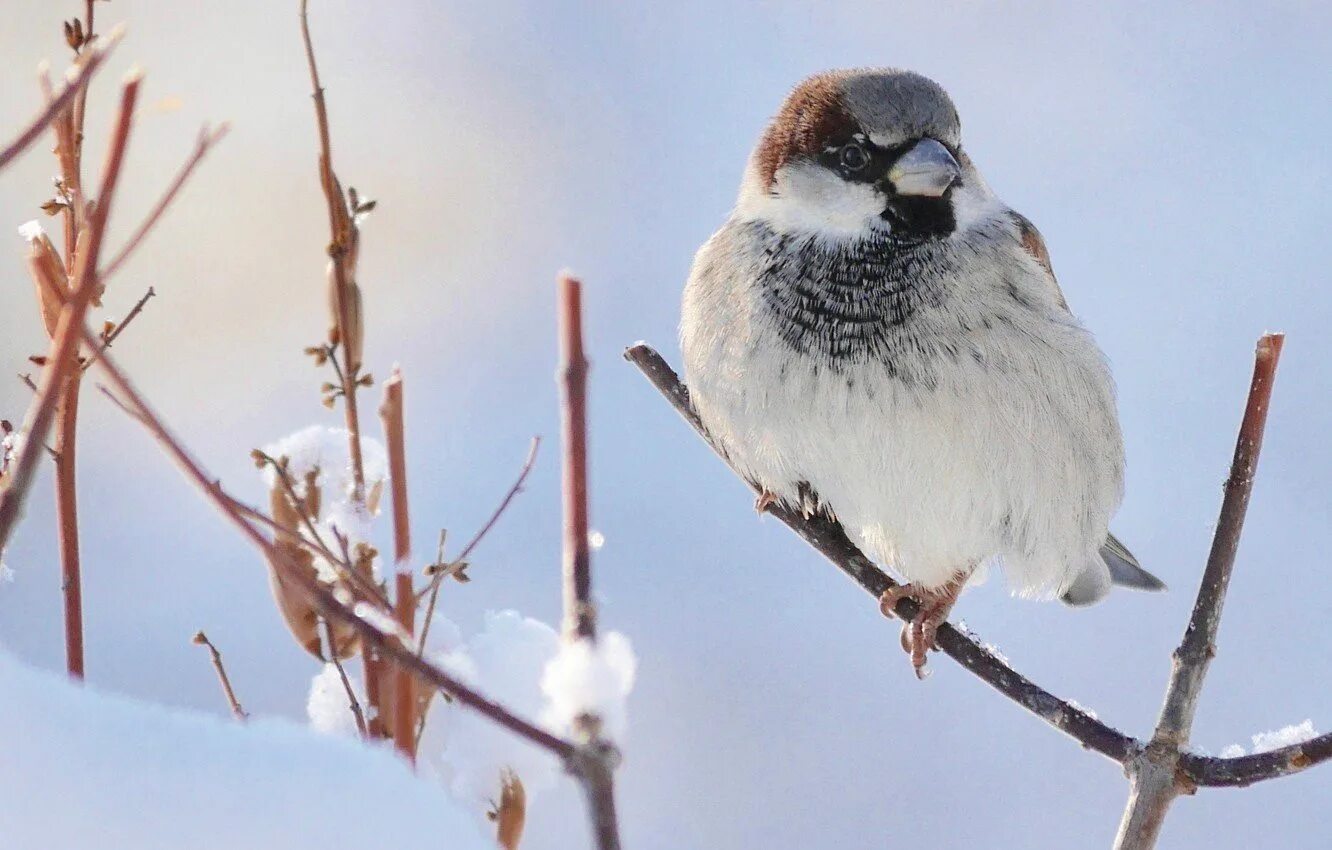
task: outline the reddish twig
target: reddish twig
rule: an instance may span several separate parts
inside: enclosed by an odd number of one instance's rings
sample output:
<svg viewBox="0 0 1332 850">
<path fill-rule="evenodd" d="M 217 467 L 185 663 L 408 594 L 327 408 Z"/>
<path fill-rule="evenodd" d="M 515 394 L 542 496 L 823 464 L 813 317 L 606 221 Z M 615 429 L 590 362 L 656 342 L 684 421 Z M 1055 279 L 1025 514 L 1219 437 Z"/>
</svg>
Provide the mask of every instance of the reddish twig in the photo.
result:
<svg viewBox="0 0 1332 850">
<path fill-rule="evenodd" d="M 564 638 L 567 642 L 582 641 L 595 642 L 597 633 L 596 609 L 592 599 L 588 512 L 586 387 L 588 368 L 583 345 L 581 282 L 565 272 L 561 274 L 558 283 L 562 444 Z M 579 746 L 570 771 L 580 779 L 587 801 L 598 850 L 618 850 L 620 842 L 614 793 L 613 770 L 618 761 L 618 750 L 601 736 L 601 717 L 586 713 L 575 719 L 575 731 Z"/>
<path fill-rule="evenodd" d="M 136 302 L 123 320 L 117 324 L 105 336 L 99 349 L 87 357 L 83 364 L 83 371 L 87 371 L 102 352 L 109 348 L 129 325 L 142 311 L 148 301 L 156 295 L 154 287 L 150 287 L 143 296 Z"/>
<path fill-rule="evenodd" d="M 242 707 L 235 694 L 222 660 L 221 654 L 202 630 L 199 630 L 193 638 L 193 643 L 205 646 L 210 653 L 211 661 L 230 708 L 236 719 L 243 722 L 248 718 L 248 714 Z"/>
<path fill-rule="evenodd" d="M 360 364 L 356 355 L 359 346 L 358 333 L 352 326 L 360 327 L 359 320 L 352 322 L 353 299 L 347 261 L 351 245 L 353 223 L 347 209 L 331 161 L 331 142 L 325 96 L 320 78 L 308 21 L 308 0 L 300 0 L 300 25 L 312 89 L 320 151 L 319 163 L 321 186 L 324 192 L 329 217 L 330 237 L 328 251 L 333 279 L 333 297 L 340 348 L 344 361 L 340 372 L 345 415 L 349 436 L 355 500 L 364 501 L 365 485 L 358 409 L 356 396 Z"/>
<path fill-rule="evenodd" d="M 463 548 L 458 557 L 448 564 L 443 563 L 445 532 L 441 530 L 436 562 L 433 566 L 429 601 L 427 605 L 419 642 L 418 655 L 423 653 L 442 583 L 449 575 L 456 575 L 467 566 L 467 559 L 498 521 L 513 500 L 522 490 L 524 484 L 534 465 L 540 444 L 540 436 L 533 436 L 527 456 L 515 481 L 486 522 Z"/>
<path fill-rule="evenodd" d="M 596 638 L 596 612 L 591 596 L 590 551 L 588 536 L 587 478 L 586 387 L 588 364 L 583 351 L 582 330 L 581 282 L 566 274 L 561 274 L 559 281 L 561 415 L 564 520 L 563 524 L 564 628 L 567 639 Z"/>
<path fill-rule="evenodd" d="M 1179 770 L 1183 748 L 1188 744 L 1193 720 L 1205 675 L 1216 651 L 1215 640 L 1255 477 L 1276 370 L 1284 339 L 1281 334 L 1266 334 L 1258 341 L 1252 379 L 1213 542 L 1193 612 L 1180 645 L 1173 654 L 1172 672 L 1162 710 L 1151 742 L 1128 766 L 1132 787 L 1116 841 L 1118 850 L 1148 850 L 1154 846 L 1169 806 L 1177 795 L 1193 792 L 1194 784 Z"/>
<path fill-rule="evenodd" d="M 387 449 L 393 510 L 394 552 L 395 563 L 399 565 L 399 573 L 410 558 L 411 551 L 405 444 L 403 382 L 400 370 L 395 368 L 384 384 L 384 400 L 380 409 Z"/>
<path fill-rule="evenodd" d="M 97 47 L 92 54 L 77 67 L 73 77 L 58 94 L 49 100 L 45 108 L 7 145 L 0 152 L 0 170 L 34 143 L 52 123 L 68 109 L 79 93 L 85 90 L 91 79 L 103 65 L 106 58 L 123 36 L 123 27 L 116 27 Z"/>
<path fill-rule="evenodd" d="M 74 285 L 56 327 L 41 384 L 25 419 L 24 431 L 26 442 L 15 463 L 12 484 L 0 497 L 0 552 L 5 548 L 20 515 L 22 504 L 30 486 L 38 454 L 44 448 L 46 436 L 59 410 L 62 422 L 55 449 L 58 454 L 57 499 L 61 525 L 60 539 L 66 628 L 67 669 L 73 676 L 82 677 L 84 671 L 80 576 L 77 549 L 77 522 L 73 512 L 74 460 L 72 435 L 76 404 L 66 403 L 71 385 L 76 390 L 80 373 L 77 357 L 86 311 L 99 290 L 98 258 L 128 140 L 141 77 L 134 75 L 125 81 L 118 113 L 105 164 L 99 198 L 90 222 L 86 246 L 79 255 Z"/>
<path fill-rule="evenodd" d="M 169 186 L 147 216 L 116 255 L 107 264 L 102 274 L 103 281 L 109 280 L 123 265 L 151 232 L 210 149 L 224 138 L 230 130 L 230 125 L 224 122 L 214 131 L 205 124 L 201 129 L 193 152 L 180 169 Z"/>
<path fill-rule="evenodd" d="M 405 440 L 403 381 L 400 371 L 396 367 L 384 386 L 384 400 L 380 409 L 388 455 L 393 510 L 396 608 L 395 615 L 405 634 L 411 635 L 415 627 L 416 598 L 410 564 L 411 549 Z M 392 732 L 396 748 L 409 759 L 414 760 L 415 756 L 417 702 L 412 674 L 404 668 L 398 667 L 393 695 Z"/>
<path fill-rule="evenodd" d="M 336 651 L 336 640 L 331 623 L 326 618 L 323 622 L 328 649 L 328 656 L 338 673 L 348 700 L 348 707 L 353 716 L 359 735 L 363 738 L 367 737 L 368 732 L 366 722 L 362 708 L 347 674 Z"/>
<path fill-rule="evenodd" d="M 331 161 L 331 143 L 326 103 L 309 28 L 307 0 L 301 0 L 299 13 L 301 31 L 312 89 L 320 151 L 319 162 L 320 179 L 329 216 L 330 240 L 328 247 L 330 284 L 335 325 L 333 338 L 336 348 L 330 357 L 335 362 L 340 351 L 343 360 L 342 367 L 337 370 L 341 385 L 353 480 L 353 502 L 364 504 L 366 496 L 363 455 L 357 396 L 360 375 L 363 328 L 359 298 L 349 268 L 349 258 L 354 258 L 355 224 L 345 202 Z M 384 737 L 386 732 L 380 686 L 381 666 L 371 646 L 363 654 L 366 682 L 366 698 L 370 708 L 370 732 L 375 737 Z"/>
<path fill-rule="evenodd" d="M 283 582 L 290 585 L 331 621 L 348 626 L 359 635 L 364 645 L 373 647 L 392 663 L 406 667 L 427 687 L 444 691 L 465 707 L 475 710 L 507 729 L 567 761 L 577 749 L 573 743 L 551 734 L 515 714 L 440 668 L 420 658 L 396 636 L 383 630 L 342 602 L 327 588 L 275 549 L 269 540 L 237 511 L 218 485 L 170 432 L 116 364 L 113 355 L 108 352 L 98 363 L 111 385 L 135 414 L 134 418 L 144 426 L 185 475 L 245 538 L 281 571 Z M 85 327 L 83 334 L 91 342 L 95 342 L 96 336 Z"/>
</svg>

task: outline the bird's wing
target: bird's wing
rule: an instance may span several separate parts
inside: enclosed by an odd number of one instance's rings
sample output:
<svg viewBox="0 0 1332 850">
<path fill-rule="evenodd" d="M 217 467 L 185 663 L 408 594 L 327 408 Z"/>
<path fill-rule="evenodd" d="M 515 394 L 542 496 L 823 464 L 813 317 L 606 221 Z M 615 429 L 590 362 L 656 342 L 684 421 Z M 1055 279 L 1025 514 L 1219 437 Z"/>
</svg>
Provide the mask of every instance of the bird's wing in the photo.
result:
<svg viewBox="0 0 1332 850">
<path fill-rule="evenodd" d="M 1009 215 L 1018 228 L 1021 247 L 1027 253 L 1044 269 L 1048 276 L 1048 281 L 1058 303 L 1067 311 L 1068 306 L 1055 276 L 1047 247 L 1039 231 L 1031 221 L 1019 213 L 1010 210 Z"/>
</svg>

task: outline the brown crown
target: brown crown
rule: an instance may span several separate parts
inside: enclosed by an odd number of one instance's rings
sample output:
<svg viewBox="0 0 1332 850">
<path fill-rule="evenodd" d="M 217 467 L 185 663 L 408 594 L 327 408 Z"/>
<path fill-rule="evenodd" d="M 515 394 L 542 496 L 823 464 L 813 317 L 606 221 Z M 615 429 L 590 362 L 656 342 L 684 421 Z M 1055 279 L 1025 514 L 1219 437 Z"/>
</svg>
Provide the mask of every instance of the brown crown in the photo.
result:
<svg viewBox="0 0 1332 850">
<path fill-rule="evenodd" d="M 771 188 L 778 169 L 795 158 L 816 156 L 830 141 L 848 137 L 860 130 L 842 99 L 842 82 L 845 75 L 836 71 L 811 77 L 799 84 L 787 98 L 765 132 L 756 151 L 755 160 L 759 176 L 766 188 Z"/>
</svg>

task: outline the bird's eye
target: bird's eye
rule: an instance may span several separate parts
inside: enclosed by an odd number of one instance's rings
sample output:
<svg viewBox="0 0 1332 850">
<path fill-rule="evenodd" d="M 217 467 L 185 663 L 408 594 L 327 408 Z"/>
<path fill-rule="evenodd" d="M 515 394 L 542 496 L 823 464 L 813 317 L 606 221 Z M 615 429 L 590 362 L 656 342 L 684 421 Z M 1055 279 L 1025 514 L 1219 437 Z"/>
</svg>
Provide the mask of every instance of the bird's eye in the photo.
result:
<svg viewBox="0 0 1332 850">
<path fill-rule="evenodd" d="M 841 165 L 846 169 L 853 172 L 863 169 L 870 161 L 869 155 L 859 143 L 853 142 L 842 147 L 839 157 Z"/>
</svg>

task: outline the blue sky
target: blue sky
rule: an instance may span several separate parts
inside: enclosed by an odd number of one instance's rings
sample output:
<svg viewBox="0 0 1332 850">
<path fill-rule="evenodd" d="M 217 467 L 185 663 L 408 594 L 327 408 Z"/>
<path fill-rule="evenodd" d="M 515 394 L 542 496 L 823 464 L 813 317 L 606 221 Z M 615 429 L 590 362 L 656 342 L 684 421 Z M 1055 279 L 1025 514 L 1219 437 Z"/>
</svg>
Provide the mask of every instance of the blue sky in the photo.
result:
<svg viewBox="0 0 1332 850">
<path fill-rule="evenodd" d="M 618 354 L 643 337 L 674 361 L 679 295 L 694 250 L 728 213 L 749 148 L 789 87 L 809 73 L 840 65 L 897 64 L 934 76 L 956 99 L 967 149 L 998 194 L 1041 227 L 1070 305 L 1097 334 L 1115 369 L 1129 460 L 1127 495 L 1114 529 L 1172 589 L 1167 595 L 1117 595 L 1090 611 L 1009 599 L 998 576 L 963 599 L 957 613 L 1031 677 L 1139 736 L 1149 731 L 1206 553 L 1259 332 L 1288 332 L 1263 462 L 1194 742 L 1210 750 L 1311 716 L 1320 732 L 1332 727 L 1332 700 L 1322 679 L 1332 657 L 1325 556 L 1332 476 L 1327 211 L 1331 12 L 1315 3 L 1213 4 L 1204 13 L 1180 4 L 896 4 L 404 2 L 393 7 L 314 0 L 314 24 L 333 114 L 335 159 L 344 179 L 381 203 L 365 229 L 361 279 L 368 307 L 367 361 L 378 377 L 400 362 L 406 375 L 414 510 L 421 549 L 441 524 L 466 537 L 509 486 L 533 433 L 549 438 L 528 490 L 476 556 L 472 584 L 448 590 L 443 610 L 470 631 L 486 609 L 511 607 L 552 622 L 558 618 L 558 470 L 556 459 L 554 272 L 569 265 L 585 277 L 592 378 L 593 524 L 607 539 L 595 562 L 605 621 L 631 636 L 641 660 L 622 782 L 626 843 L 636 848 L 1082 847 L 1109 844 L 1127 789 L 1116 767 L 1082 751 L 943 660 L 918 684 L 874 604 L 775 522 L 754 517 L 749 495 Z M 195 5 L 118 0 L 98 16 L 132 23 L 114 70 L 141 61 L 149 86 L 113 234 L 123 238 L 187 152 L 199 121 L 231 119 L 235 130 L 107 297 L 117 316 L 150 284 L 160 293 L 118 348 L 141 385 L 231 490 L 262 499 L 247 451 L 313 422 L 337 422 L 318 405 L 318 375 L 299 352 L 323 333 L 322 219 L 307 88 L 293 10 L 260 0 Z M 284 636 L 258 560 L 194 495 L 142 434 L 90 392 L 82 461 L 89 679 L 109 689 L 172 704 L 224 712 L 206 661 L 187 639 L 201 626 L 220 644 L 248 709 L 299 716 L 313 664 Z M 1162 846 L 1324 846 L 1320 816 L 1332 803 L 1332 773 L 1321 771 L 1248 790 L 1207 792 L 1175 805 Z M 49 483 L 42 481 L 7 560 L 17 579 L 0 590 L 0 643 L 38 667 L 62 664 Z M 0 113 L 11 126 L 37 106 L 29 69 L 61 51 L 53 3 L 25 0 L 4 33 Z M 42 345 L 17 237 L 1 258 L 0 359 L 12 373 Z M 0 206 L 13 227 L 34 216 L 54 168 L 40 150 L 0 176 Z M 570 788 L 534 810 L 527 846 L 540 850 L 583 840 Z M 18 419 L 28 391 L 0 381 L 0 414 Z M 100 137 L 112 96 L 106 80 L 97 88 L 89 128 Z"/>
</svg>

